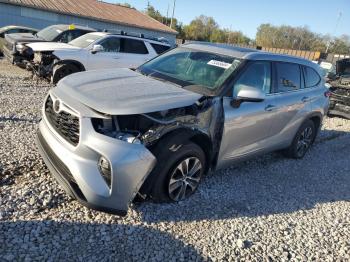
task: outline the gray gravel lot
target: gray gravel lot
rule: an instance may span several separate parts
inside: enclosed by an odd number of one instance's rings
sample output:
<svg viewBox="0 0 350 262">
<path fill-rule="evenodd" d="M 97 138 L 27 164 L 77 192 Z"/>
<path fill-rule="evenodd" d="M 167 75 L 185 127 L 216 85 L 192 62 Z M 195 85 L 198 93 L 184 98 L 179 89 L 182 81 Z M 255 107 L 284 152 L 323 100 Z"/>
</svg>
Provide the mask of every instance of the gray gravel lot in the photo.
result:
<svg viewBox="0 0 350 262">
<path fill-rule="evenodd" d="M 155 204 L 148 202 L 132 206 L 127 216 L 123 218 L 90 210 L 70 199 L 52 178 L 36 150 L 34 139 L 43 99 L 50 86 L 45 82 L 32 80 L 27 72 L 0 59 L 0 261 L 53 261 L 64 260 L 93 261 L 133 261 L 137 260 L 164 261 L 276 261 L 350 261 L 350 121 L 337 118 L 327 118 L 320 135 L 310 153 L 301 161 L 286 159 L 276 153 L 257 158 L 218 172 L 206 177 L 197 193 L 187 201 L 176 204 Z"/>
</svg>

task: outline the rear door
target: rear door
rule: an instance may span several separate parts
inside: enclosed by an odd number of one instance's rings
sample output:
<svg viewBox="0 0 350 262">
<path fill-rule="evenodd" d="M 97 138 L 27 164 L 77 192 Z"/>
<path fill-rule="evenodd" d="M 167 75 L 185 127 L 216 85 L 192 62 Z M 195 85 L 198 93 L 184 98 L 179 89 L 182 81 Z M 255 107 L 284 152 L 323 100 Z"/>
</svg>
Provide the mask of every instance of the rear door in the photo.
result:
<svg viewBox="0 0 350 262">
<path fill-rule="evenodd" d="M 294 63 L 279 62 L 275 62 L 274 66 L 276 78 L 273 95 L 275 99 L 274 106 L 274 116 L 275 120 L 272 126 L 272 135 L 281 135 L 285 132 L 289 133 L 292 128 L 293 134 L 295 128 L 304 117 L 306 115 L 311 111 L 312 90 L 304 88 L 304 79 L 302 70 L 302 66 Z"/>
<path fill-rule="evenodd" d="M 121 47 L 118 59 L 118 64 L 119 62 L 120 67 L 129 68 L 136 68 L 150 59 L 156 55 L 152 55 L 152 51 L 154 51 L 147 48 L 146 43 L 142 40 L 135 39 L 131 38 L 122 38 L 121 45 Z"/>
</svg>

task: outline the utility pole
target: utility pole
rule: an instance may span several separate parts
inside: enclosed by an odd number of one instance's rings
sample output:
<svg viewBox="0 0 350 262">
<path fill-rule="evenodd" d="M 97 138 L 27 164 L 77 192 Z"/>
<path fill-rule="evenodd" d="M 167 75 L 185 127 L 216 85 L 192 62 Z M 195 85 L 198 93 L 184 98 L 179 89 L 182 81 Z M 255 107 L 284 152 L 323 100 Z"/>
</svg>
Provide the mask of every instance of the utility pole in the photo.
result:
<svg viewBox="0 0 350 262">
<path fill-rule="evenodd" d="M 337 21 L 334 29 L 333 34 L 331 37 L 333 36 L 334 37 L 338 27 L 342 14 L 341 10 L 338 15 Z M 331 43 L 331 39 L 330 39 L 327 44 L 326 51 L 327 54 Z"/>
<path fill-rule="evenodd" d="M 174 14 L 175 10 L 176 0 L 174 0 L 173 6 L 173 10 L 170 24 L 170 28 L 172 28 L 173 24 Z"/>
<path fill-rule="evenodd" d="M 167 8 L 166 21 L 166 25 L 168 25 L 168 21 L 169 17 L 168 15 L 169 11 L 169 2 Z"/>
<path fill-rule="evenodd" d="M 231 44 L 230 43 L 232 31 L 232 25 L 230 25 L 230 28 L 228 34 L 227 44 Z"/>
</svg>

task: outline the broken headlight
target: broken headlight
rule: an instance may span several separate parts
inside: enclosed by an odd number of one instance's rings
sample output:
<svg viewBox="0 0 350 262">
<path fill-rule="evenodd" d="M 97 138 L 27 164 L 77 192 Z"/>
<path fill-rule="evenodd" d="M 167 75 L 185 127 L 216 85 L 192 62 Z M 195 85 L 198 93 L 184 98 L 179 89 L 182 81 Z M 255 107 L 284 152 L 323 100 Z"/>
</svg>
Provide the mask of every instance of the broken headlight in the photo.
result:
<svg viewBox="0 0 350 262">
<path fill-rule="evenodd" d="M 25 47 L 23 44 L 16 44 L 16 49 L 18 52 L 22 52 Z"/>
<path fill-rule="evenodd" d="M 130 143 L 137 144 L 141 144 L 141 140 L 139 139 L 139 135 L 137 135 L 130 133 L 117 132 L 117 134 L 116 138 L 123 141 Z"/>
<path fill-rule="evenodd" d="M 112 117 L 110 118 L 103 119 L 97 118 L 93 118 L 91 119 L 93 127 L 96 132 L 107 136 L 112 137 L 125 142 L 135 144 L 141 144 L 142 142 L 140 138 L 141 136 L 140 132 L 132 130 L 124 129 L 126 130 L 120 130 L 116 117 Z"/>
</svg>

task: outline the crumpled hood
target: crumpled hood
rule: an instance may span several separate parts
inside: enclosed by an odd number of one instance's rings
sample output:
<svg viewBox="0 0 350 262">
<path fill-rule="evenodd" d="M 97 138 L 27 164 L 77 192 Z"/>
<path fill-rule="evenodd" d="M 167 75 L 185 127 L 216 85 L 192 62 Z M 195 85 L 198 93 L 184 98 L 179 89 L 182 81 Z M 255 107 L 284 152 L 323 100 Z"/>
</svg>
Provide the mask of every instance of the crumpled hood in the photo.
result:
<svg viewBox="0 0 350 262">
<path fill-rule="evenodd" d="M 81 48 L 65 43 L 57 42 L 39 42 L 37 43 L 33 43 L 25 45 L 29 47 L 35 52 L 40 51 L 46 51 L 65 50 L 80 50 Z"/>
<path fill-rule="evenodd" d="M 96 70 L 73 74 L 61 80 L 56 88 L 55 93 L 62 100 L 68 96 L 89 107 L 99 112 L 112 115 L 123 115 L 147 113 L 182 107 L 191 105 L 203 96 L 184 89 L 173 84 L 156 80 L 129 69 L 109 69 L 107 70 Z"/>
<path fill-rule="evenodd" d="M 22 43 L 37 42 L 41 42 L 45 41 L 45 40 L 34 35 L 30 33 L 15 33 L 11 34 L 7 34 L 5 35 L 5 39 L 9 42 L 13 44 L 14 43 Z"/>
</svg>

